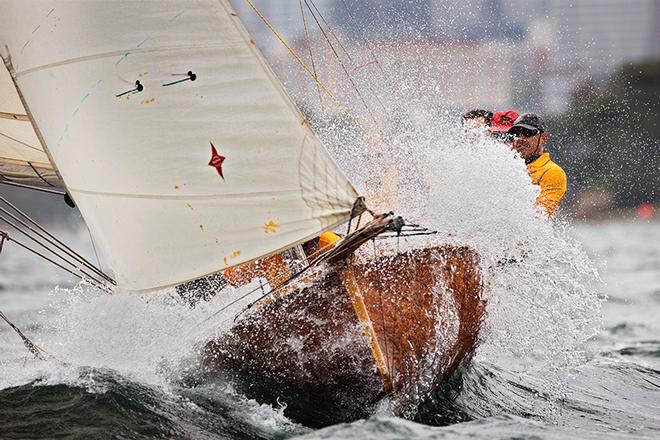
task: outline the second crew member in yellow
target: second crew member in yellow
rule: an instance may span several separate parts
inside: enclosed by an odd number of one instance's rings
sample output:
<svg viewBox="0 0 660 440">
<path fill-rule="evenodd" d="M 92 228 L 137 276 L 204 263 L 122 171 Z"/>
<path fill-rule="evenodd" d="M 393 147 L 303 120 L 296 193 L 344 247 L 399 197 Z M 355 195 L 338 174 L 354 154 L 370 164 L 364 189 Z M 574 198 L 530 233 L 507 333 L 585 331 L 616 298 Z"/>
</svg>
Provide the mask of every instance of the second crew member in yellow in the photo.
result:
<svg viewBox="0 0 660 440">
<path fill-rule="evenodd" d="M 232 268 L 226 269 L 223 274 L 228 283 L 235 287 L 239 287 L 249 283 L 252 279 L 262 276 L 266 278 L 269 283 L 273 287 L 277 286 L 288 279 L 292 275 L 282 253 L 278 253 L 252 262 L 242 264 Z M 326 231 L 320 235 L 317 239 L 309 241 L 313 246 L 309 247 L 310 251 L 307 257 L 311 259 L 315 258 L 329 251 L 335 247 L 335 243 L 342 237 L 330 231 Z"/>
<path fill-rule="evenodd" d="M 333 232 L 331 231 L 326 231 L 319 236 L 318 241 L 318 246 L 321 254 L 325 253 L 334 248 L 335 244 L 341 237 Z"/>
</svg>

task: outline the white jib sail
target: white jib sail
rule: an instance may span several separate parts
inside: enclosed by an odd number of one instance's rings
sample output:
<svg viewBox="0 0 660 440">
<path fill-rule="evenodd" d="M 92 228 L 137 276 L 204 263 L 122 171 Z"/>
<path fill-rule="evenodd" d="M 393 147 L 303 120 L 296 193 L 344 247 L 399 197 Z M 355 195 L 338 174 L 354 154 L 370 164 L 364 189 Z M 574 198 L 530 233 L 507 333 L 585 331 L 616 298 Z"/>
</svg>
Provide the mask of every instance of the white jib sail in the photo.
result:
<svg viewBox="0 0 660 440">
<path fill-rule="evenodd" d="M 264 256 L 304 240 L 347 219 L 357 194 L 306 124 L 277 79 L 272 74 L 227 1 L 47 1 L 3 0 L 0 4 L 0 49 L 69 191 L 122 287 L 132 290 L 146 290 L 176 284 Z"/>
<path fill-rule="evenodd" d="M 42 148 L 19 97 L 14 84 L 4 64 L 0 62 L 0 180 L 4 180 L 27 185 L 48 187 L 52 186 L 61 187 L 62 185 L 54 169 Z"/>
</svg>

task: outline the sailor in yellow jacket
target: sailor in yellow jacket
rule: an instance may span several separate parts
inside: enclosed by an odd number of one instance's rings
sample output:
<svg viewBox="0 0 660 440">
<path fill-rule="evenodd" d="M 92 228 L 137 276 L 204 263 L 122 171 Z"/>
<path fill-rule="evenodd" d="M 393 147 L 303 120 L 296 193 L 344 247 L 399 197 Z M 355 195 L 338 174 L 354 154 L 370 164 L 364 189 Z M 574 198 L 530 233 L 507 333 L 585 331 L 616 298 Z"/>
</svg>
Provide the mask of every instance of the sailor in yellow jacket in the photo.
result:
<svg viewBox="0 0 660 440">
<path fill-rule="evenodd" d="M 273 255 L 251 262 L 227 269 L 223 273 L 224 277 L 231 286 L 238 287 L 247 284 L 257 277 L 263 277 L 267 279 L 272 288 L 276 287 L 293 275 L 288 266 L 282 253 L 278 253 Z M 309 242 L 312 246 L 304 248 L 309 250 L 307 257 L 311 260 L 333 249 L 341 237 L 330 231 L 326 231 L 316 239 Z"/>
<path fill-rule="evenodd" d="M 513 149 L 520 153 L 526 164 L 528 172 L 534 184 L 541 186 L 541 192 L 536 201 L 537 205 L 543 208 L 549 217 L 553 216 L 560 204 L 567 190 L 567 180 L 566 175 L 562 168 L 551 160 L 548 152 L 543 152 L 548 138 L 546 126 L 542 119 L 537 114 L 527 113 L 518 117 L 508 132 L 511 136 Z"/>
</svg>

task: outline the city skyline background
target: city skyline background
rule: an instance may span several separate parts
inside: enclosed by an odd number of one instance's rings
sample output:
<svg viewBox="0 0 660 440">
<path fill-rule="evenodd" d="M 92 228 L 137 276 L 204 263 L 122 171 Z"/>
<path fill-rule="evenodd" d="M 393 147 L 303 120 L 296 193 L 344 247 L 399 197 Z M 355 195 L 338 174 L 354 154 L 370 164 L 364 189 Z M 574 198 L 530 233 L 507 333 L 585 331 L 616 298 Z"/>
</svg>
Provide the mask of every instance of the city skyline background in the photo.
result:
<svg viewBox="0 0 660 440">
<path fill-rule="evenodd" d="M 378 56 L 379 46 L 386 41 L 398 40 L 397 53 L 399 57 L 420 56 L 420 52 L 440 51 L 447 55 L 445 65 L 449 70 L 442 79 L 457 78 L 456 72 L 463 72 L 471 77 L 447 85 L 446 92 L 439 94 L 441 107 L 453 109 L 480 106 L 487 107 L 534 106 L 539 113 L 555 114 L 567 111 L 571 95 L 587 81 L 602 81 L 625 64 L 660 58 L 660 2 L 653 0 L 444 0 L 440 2 L 424 0 L 308 0 L 307 4 L 302 0 L 314 46 L 320 46 L 323 41 L 307 7 L 320 12 L 332 31 L 345 41 L 371 44 Z M 299 0 L 253 0 L 255 5 L 278 31 L 305 56 L 306 43 Z M 244 0 L 232 0 L 233 6 L 276 70 L 290 56 Z M 535 90 L 533 104 L 521 89 L 528 86 L 532 81 L 541 85 L 540 90 Z M 483 83 L 475 89 L 469 82 Z M 319 69 L 319 78 L 323 79 L 325 73 Z"/>
<path fill-rule="evenodd" d="M 253 0 L 254 4 L 308 65 L 315 59 L 318 77 L 352 108 L 364 113 L 363 98 L 354 92 L 359 88 L 372 99 L 367 110 L 378 112 L 402 105 L 401 93 L 406 92 L 406 111 L 395 110 L 402 117 L 428 124 L 430 111 L 456 118 L 468 109 L 481 108 L 539 113 L 548 119 L 551 130 L 550 151 L 569 175 L 569 191 L 562 210 L 577 218 L 626 215 L 641 205 L 660 207 L 660 113 L 660 1 L 652 0 L 320 0 Z M 313 81 L 244 0 L 230 1 L 274 70 L 298 104 L 312 116 L 320 107 L 329 110 Z M 2 194 L 45 221 L 53 222 L 75 214 L 58 198 L 2 185 Z M 301 6 L 305 13 L 308 35 L 303 25 Z"/>
</svg>

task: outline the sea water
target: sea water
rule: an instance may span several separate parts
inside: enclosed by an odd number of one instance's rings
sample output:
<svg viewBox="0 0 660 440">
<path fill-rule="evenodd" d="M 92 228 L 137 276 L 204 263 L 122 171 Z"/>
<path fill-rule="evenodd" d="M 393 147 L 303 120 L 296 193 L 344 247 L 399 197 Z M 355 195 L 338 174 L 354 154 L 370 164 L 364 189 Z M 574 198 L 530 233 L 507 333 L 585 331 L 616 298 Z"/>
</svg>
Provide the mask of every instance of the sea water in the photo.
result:
<svg viewBox="0 0 660 440">
<path fill-rule="evenodd" d="M 601 294 L 609 296 L 602 309 L 603 325 L 581 344 L 573 333 L 578 325 L 568 322 L 583 302 L 555 299 L 563 317 L 544 309 L 553 306 L 552 298 L 538 303 L 519 298 L 527 293 L 510 289 L 499 304 L 475 358 L 450 384 L 409 421 L 385 412 L 363 421 L 313 431 L 284 417 L 282 407 L 264 406 L 237 393 L 230 384 L 197 387 L 185 384 L 194 368 L 195 343 L 218 329 L 197 325 L 221 306 L 213 301 L 193 310 L 167 292 L 149 297 L 124 294 L 109 296 L 83 285 L 78 285 L 13 247 L 5 248 L 1 270 L 0 308 L 56 360 L 37 361 L 27 353 L 18 337 L 6 325 L 0 328 L 0 438 L 51 438 L 68 435 L 79 438 L 283 438 L 304 434 L 311 438 L 526 437 L 551 438 L 655 438 L 660 427 L 660 344 L 658 318 L 660 302 L 660 223 L 615 222 L 569 226 L 566 234 L 581 241 L 603 277 Z M 84 241 L 84 236 L 74 236 L 72 241 Z"/>
<path fill-rule="evenodd" d="M 535 189 L 523 183 L 524 171 L 509 152 L 497 145 L 476 143 L 469 148 L 481 148 L 492 159 L 487 165 L 509 166 L 511 175 L 498 184 L 489 182 L 489 168 L 459 173 L 437 161 L 438 184 L 423 189 L 436 206 L 401 205 L 411 219 L 427 218 L 426 225 L 440 232 L 436 236 L 402 240 L 401 247 L 448 241 L 469 244 L 479 252 L 489 308 L 476 356 L 430 399 L 402 418 L 386 406 L 366 420 L 314 430 L 285 417 L 285 405 L 264 405 L 241 394 L 229 383 L 204 384 L 196 380 L 199 344 L 224 330 L 232 322 L 215 313 L 243 292 L 229 291 L 192 309 L 171 290 L 143 296 L 119 292 L 111 296 L 72 279 L 10 244 L 5 247 L 0 265 L 0 309 L 53 358 L 46 361 L 35 360 L 25 349 L 17 335 L 6 326 L 0 325 L 0 438 L 290 438 L 464 438 L 656 438 L 660 427 L 660 330 L 657 318 L 660 302 L 660 222 L 570 223 L 560 219 L 550 222 L 523 203 L 496 201 L 500 190 L 506 190 L 510 196 L 532 202 Z M 67 232 L 64 237 L 94 259 L 86 232 Z M 444 160 L 463 160 L 460 153 L 438 147 Z M 472 185 L 456 184 L 471 179 Z M 240 301 L 230 313 L 241 309 Z"/>
</svg>

